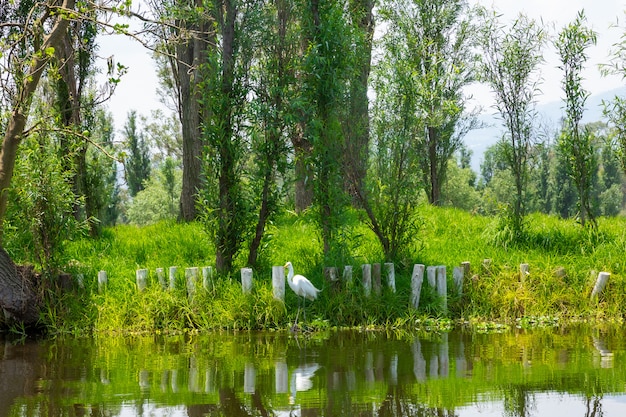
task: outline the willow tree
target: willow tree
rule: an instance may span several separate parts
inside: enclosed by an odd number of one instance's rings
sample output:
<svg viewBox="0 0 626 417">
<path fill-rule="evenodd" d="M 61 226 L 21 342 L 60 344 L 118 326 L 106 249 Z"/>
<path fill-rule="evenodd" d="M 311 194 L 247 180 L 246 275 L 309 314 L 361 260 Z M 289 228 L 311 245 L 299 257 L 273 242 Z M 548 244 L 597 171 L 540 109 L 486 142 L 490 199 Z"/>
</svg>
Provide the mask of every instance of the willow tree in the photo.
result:
<svg viewBox="0 0 626 417">
<path fill-rule="evenodd" d="M 535 100 L 539 92 L 540 77 L 536 75 L 538 68 L 543 59 L 542 49 L 546 41 L 546 33 L 540 24 L 522 14 L 508 27 L 499 22 L 499 18 L 495 13 L 482 9 L 480 13 L 481 19 L 481 42 L 483 51 L 482 76 L 491 88 L 495 96 L 495 107 L 503 121 L 505 128 L 505 133 L 501 143 L 504 157 L 514 177 L 515 189 L 514 201 L 508 215 L 508 225 L 513 241 L 521 238 L 524 227 L 526 185 L 528 181 L 528 163 L 531 146 L 535 137 L 535 124 L 536 117 Z"/>
<path fill-rule="evenodd" d="M 204 121 L 203 137 L 206 152 L 205 163 L 206 170 L 205 211 L 208 228 L 214 239 L 216 252 L 216 269 L 221 273 L 231 273 L 234 258 L 239 252 L 249 232 L 253 206 L 248 185 L 246 165 L 250 150 L 249 139 L 249 116 L 248 112 L 251 77 L 250 70 L 255 58 L 255 52 L 259 45 L 259 36 L 261 32 L 262 3 L 251 0 L 213 0 L 211 13 L 215 16 L 218 45 L 208 53 L 206 65 L 202 66 L 202 81 L 200 85 L 203 105 L 207 111 Z"/>
<path fill-rule="evenodd" d="M 582 10 L 573 22 L 564 27 L 560 33 L 555 43 L 561 62 L 561 69 L 564 75 L 562 83 L 565 94 L 565 117 L 563 131 L 558 141 L 558 147 L 566 163 L 567 171 L 576 186 L 578 196 L 579 214 L 580 223 L 584 227 L 588 225 L 595 229 L 596 223 L 591 203 L 592 179 L 597 167 L 597 160 L 591 131 L 581 125 L 586 101 L 590 94 L 582 86 L 582 73 L 587 57 L 586 49 L 596 43 L 596 33 L 591 29 L 584 26 L 586 18 Z"/>
<path fill-rule="evenodd" d="M 465 0 L 394 0 L 383 7 L 382 14 L 388 26 L 387 35 L 394 34 L 393 38 L 397 45 L 385 42 L 387 48 L 400 48 L 415 80 L 413 94 L 417 97 L 414 111 L 423 119 L 422 166 L 424 184 L 430 203 L 436 205 L 440 203 L 441 188 L 444 181 L 448 162 L 451 157 L 461 146 L 463 137 L 472 126 L 473 117 L 466 114 L 466 101 L 463 90 L 468 84 L 474 81 L 474 67 L 475 56 L 473 52 L 474 30 L 470 24 L 471 18 L 469 6 Z"/>
<path fill-rule="evenodd" d="M 254 157 L 248 162 L 254 175 L 250 179 L 254 201 L 254 210 L 258 215 L 248 247 L 248 265 L 254 266 L 257 262 L 266 226 L 279 210 L 282 194 L 279 184 L 287 169 L 288 135 L 295 130 L 295 117 L 292 104 L 296 77 L 294 69 L 297 65 L 300 46 L 295 1 L 291 0 L 271 0 L 265 2 L 260 15 L 260 29 L 259 46 L 256 50 L 257 57 L 251 71 L 254 96 L 250 104 L 250 119 L 254 121 L 250 136 L 252 150 Z"/>
<path fill-rule="evenodd" d="M 302 36 L 306 46 L 300 69 L 302 81 L 299 99 L 305 128 L 304 136 L 312 146 L 310 161 L 314 169 L 314 202 L 324 247 L 324 254 L 329 256 L 333 250 L 340 248 L 338 232 L 342 225 L 341 217 L 347 201 L 344 191 L 343 171 L 341 165 L 344 140 L 340 118 L 341 108 L 352 63 L 351 46 L 353 42 L 353 34 L 345 15 L 345 4 L 340 0 L 330 0 L 326 1 L 312 0 L 306 4 L 301 16 Z"/>
<path fill-rule="evenodd" d="M 404 59 L 405 50 L 397 47 L 396 34 L 383 36 L 383 54 L 374 67 L 372 85 L 376 95 L 372 108 L 372 138 L 373 144 L 366 184 L 360 195 L 361 202 L 368 216 L 368 225 L 376 236 L 387 259 L 392 261 L 411 250 L 411 244 L 416 235 L 418 224 L 416 213 L 417 195 L 422 187 L 422 178 L 419 174 L 420 166 L 419 150 L 422 145 L 423 120 L 417 115 L 417 97 L 414 93 L 417 81 L 414 76 L 409 60 Z"/>
</svg>

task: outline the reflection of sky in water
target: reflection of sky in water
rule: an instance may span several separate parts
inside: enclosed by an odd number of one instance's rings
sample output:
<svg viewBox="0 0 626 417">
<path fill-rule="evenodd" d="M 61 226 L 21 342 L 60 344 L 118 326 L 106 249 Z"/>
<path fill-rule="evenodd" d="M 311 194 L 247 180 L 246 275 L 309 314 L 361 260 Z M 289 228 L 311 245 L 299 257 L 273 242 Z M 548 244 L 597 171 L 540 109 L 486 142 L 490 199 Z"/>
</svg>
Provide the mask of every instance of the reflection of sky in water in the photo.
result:
<svg viewBox="0 0 626 417">
<path fill-rule="evenodd" d="M 554 392 L 534 393 L 529 399 L 526 417 L 562 417 L 578 417 L 593 416 L 593 399 L 590 400 L 589 407 L 585 398 Z M 134 417 L 142 415 L 153 417 L 189 417 L 185 406 L 165 407 L 152 404 L 144 404 L 141 408 L 136 405 L 123 405 L 120 410 L 119 417 Z M 457 408 L 454 411 L 456 417 L 501 417 L 507 415 L 502 401 L 495 402 L 488 401 Z M 601 414 L 599 410 L 594 416 L 601 417 L 619 417 L 626 416 L 626 394 L 617 396 L 606 396 L 600 400 L 601 404 Z M 277 417 L 300 416 L 301 410 L 297 405 L 285 410 L 275 409 L 273 415 Z M 313 385 L 308 378 L 300 388 L 310 389 Z M 297 392 L 302 390 L 296 387 Z"/>
<path fill-rule="evenodd" d="M 619 417 L 626 416 L 626 395 L 612 396 L 606 396 L 600 400 L 601 406 L 601 412 L 593 413 L 593 399 L 590 399 L 589 408 L 586 399 L 579 396 L 575 396 L 554 392 L 547 392 L 545 393 L 536 393 L 531 396 L 528 405 L 528 413 L 525 417 L 537 416 L 556 417 L 583 417 L 587 416 L 606 417 Z M 470 406 L 455 408 L 455 415 L 458 417 L 501 417 L 507 415 L 502 402 L 484 402 Z"/>
</svg>

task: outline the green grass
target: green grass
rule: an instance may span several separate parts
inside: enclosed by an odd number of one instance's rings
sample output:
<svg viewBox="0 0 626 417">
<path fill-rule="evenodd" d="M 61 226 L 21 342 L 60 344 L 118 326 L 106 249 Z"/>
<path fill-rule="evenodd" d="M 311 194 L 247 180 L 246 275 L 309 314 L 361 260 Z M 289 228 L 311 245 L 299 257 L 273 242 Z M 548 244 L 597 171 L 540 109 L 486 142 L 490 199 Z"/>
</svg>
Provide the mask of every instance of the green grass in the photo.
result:
<svg viewBox="0 0 626 417">
<path fill-rule="evenodd" d="M 42 322 L 51 333 L 120 332 L 177 332 L 225 329 L 287 329 L 294 322 L 299 300 L 286 285 L 285 303 L 273 299 L 271 284 L 271 266 L 291 261 L 297 273 L 307 276 L 322 292 L 316 301 L 307 303 L 307 325 L 315 329 L 350 326 L 365 327 L 410 328 L 433 325 L 432 318 L 447 318 L 468 322 L 489 322 L 530 323 L 575 320 L 623 320 L 626 307 L 625 263 L 626 243 L 626 218 L 600 219 L 598 233 L 586 232 L 575 222 L 542 215 L 529 215 L 525 242 L 505 247 L 493 244 L 497 230 L 497 219 L 478 216 L 454 209 L 425 206 L 419 209 L 424 222 L 412 257 L 396 263 L 396 293 L 392 293 L 384 286 L 381 295 L 363 296 L 360 264 L 385 262 L 375 237 L 360 220 L 358 213 L 351 213 L 342 236 L 342 248 L 331 266 L 353 265 L 354 286 L 336 290 L 322 278 L 324 265 L 321 239 L 310 216 L 287 213 L 269 227 L 254 274 L 254 291 L 250 294 L 242 294 L 238 271 L 230 277 L 217 277 L 209 290 L 199 289 L 191 300 L 184 289 L 184 268 L 213 265 L 215 255 L 213 247 L 201 225 L 164 222 L 144 227 L 124 225 L 105 230 L 103 237 L 70 242 L 66 247 L 67 272 L 84 275 L 86 287 L 66 294 L 52 293 L 42 315 Z M 447 315 L 442 311 L 435 290 L 423 284 L 419 310 L 410 309 L 410 274 L 415 263 L 447 266 L 448 287 L 452 287 L 452 268 L 464 261 L 471 263 L 471 277 L 465 282 L 463 295 L 449 294 Z M 154 269 L 178 266 L 177 288 L 173 291 L 161 290 Z M 589 300 L 597 272 L 604 270 L 612 274 L 607 288 L 597 300 Z M 138 293 L 135 282 L 135 270 L 146 267 L 150 271 L 147 291 Z M 98 293 L 97 272 L 107 270 L 109 284 L 103 293 Z M 522 280 L 519 273 L 519 263 L 530 264 L 530 274 Z M 247 253 L 241 253 L 235 262 L 237 270 L 244 265 Z M 485 259 L 491 259 L 489 269 L 482 265 Z M 566 272 L 557 276 L 557 269 Z"/>
</svg>

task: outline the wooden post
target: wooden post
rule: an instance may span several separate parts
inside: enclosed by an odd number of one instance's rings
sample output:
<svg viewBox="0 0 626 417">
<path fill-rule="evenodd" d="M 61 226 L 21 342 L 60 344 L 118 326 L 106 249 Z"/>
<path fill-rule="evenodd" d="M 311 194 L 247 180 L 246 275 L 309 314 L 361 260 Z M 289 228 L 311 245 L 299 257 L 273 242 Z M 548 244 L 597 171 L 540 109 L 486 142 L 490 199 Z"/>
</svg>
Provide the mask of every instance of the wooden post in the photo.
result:
<svg viewBox="0 0 626 417">
<path fill-rule="evenodd" d="M 469 278 L 470 278 L 471 268 L 470 262 L 468 261 L 466 261 L 461 263 L 461 268 L 462 266 L 464 279 L 465 280 Z"/>
<path fill-rule="evenodd" d="M 521 263 L 523 264 L 520 264 L 520 281 L 523 285 L 525 281 L 527 275 L 529 275 L 529 264 L 525 263 Z"/>
<path fill-rule="evenodd" d="M 282 266 L 272 266 L 272 277 L 273 297 L 278 300 L 284 301 L 285 293 L 285 268 Z"/>
<path fill-rule="evenodd" d="M 381 265 L 380 263 L 376 263 L 372 265 L 372 278 L 373 290 L 375 295 L 380 295 L 381 293 Z"/>
<path fill-rule="evenodd" d="M 169 290 L 174 290 L 176 287 L 176 283 L 177 267 L 175 266 L 170 266 L 169 269 Z"/>
<path fill-rule="evenodd" d="M 202 267 L 202 282 L 203 288 L 208 291 L 210 286 L 212 289 L 213 281 L 213 268 L 210 266 L 204 266 L 206 267 Z"/>
<path fill-rule="evenodd" d="M 362 282 L 364 290 L 364 294 L 369 297 L 371 293 L 372 282 L 371 279 L 371 264 L 363 264 L 361 268 L 362 268 Z"/>
<path fill-rule="evenodd" d="M 462 296 L 462 291 L 464 275 L 464 270 L 460 267 L 454 267 L 453 270 L 453 278 L 455 286 L 458 296 Z"/>
<path fill-rule="evenodd" d="M 428 266 L 426 269 L 428 282 L 431 288 L 436 288 L 436 275 L 437 267 L 435 266 Z"/>
<path fill-rule="evenodd" d="M 252 268 L 242 268 L 241 271 L 241 276 L 242 290 L 244 294 L 248 294 L 251 293 L 253 284 L 253 272 Z"/>
<path fill-rule="evenodd" d="M 98 272 L 98 289 L 99 293 L 102 293 L 106 288 L 108 281 L 107 272 L 102 270 Z"/>
<path fill-rule="evenodd" d="M 441 265 L 436 267 L 437 275 L 437 290 L 438 294 L 442 301 L 442 308 L 445 315 L 447 312 L 447 287 L 446 270 L 446 266 Z"/>
<path fill-rule="evenodd" d="M 598 276 L 591 294 L 591 299 L 593 299 L 598 296 L 602 292 L 606 285 L 610 277 L 610 273 L 606 272 L 599 272 Z"/>
<path fill-rule="evenodd" d="M 197 267 L 191 267 L 185 269 L 185 275 L 187 292 L 190 299 L 193 299 L 196 291 L 196 285 L 198 278 L 198 272 L 199 272 Z"/>
<path fill-rule="evenodd" d="M 147 278 L 148 270 L 146 269 L 139 269 L 137 270 L 136 271 L 136 282 L 137 288 L 139 292 L 143 292 L 145 289 L 147 285 Z"/>
<path fill-rule="evenodd" d="M 158 281 L 162 290 L 168 289 L 167 288 L 167 283 L 165 279 L 165 275 L 164 270 L 163 268 L 156 268 L 156 273 Z"/>
<path fill-rule="evenodd" d="M 351 288 L 353 284 L 353 269 L 351 265 L 346 265 L 344 266 L 343 275 L 343 280 L 347 288 Z"/>
<path fill-rule="evenodd" d="M 339 291 L 340 289 L 340 281 L 338 277 L 338 274 L 337 267 L 324 267 L 323 274 L 325 279 L 328 283 L 330 287 L 333 291 Z"/>
<path fill-rule="evenodd" d="M 84 274 L 80 273 L 76 275 L 77 283 L 77 284 L 80 289 L 84 289 L 85 288 L 84 283 Z"/>
<path fill-rule="evenodd" d="M 387 282 L 388 286 L 393 293 L 397 292 L 396 291 L 395 280 L 395 267 L 393 263 L 385 263 L 385 267 L 387 274 Z"/>
<path fill-rule="evenodd" d="M 419 306 L 419 304 L 422 284 L 423 282 L 425 265 L 421 264 L 415 264 L 413 270 L 411 281 L 411 304 L 416 310 Z"/>
</svg>

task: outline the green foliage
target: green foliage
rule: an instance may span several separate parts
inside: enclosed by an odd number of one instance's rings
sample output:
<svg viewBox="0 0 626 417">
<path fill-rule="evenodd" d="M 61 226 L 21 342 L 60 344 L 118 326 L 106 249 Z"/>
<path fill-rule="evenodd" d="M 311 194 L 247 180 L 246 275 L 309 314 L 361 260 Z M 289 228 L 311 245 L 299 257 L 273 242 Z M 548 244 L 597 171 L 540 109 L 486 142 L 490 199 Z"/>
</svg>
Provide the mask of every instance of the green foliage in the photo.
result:
<svg viewBox="0 0 626 417">
<path fill-rule="evenodd" d="M 582 78 L 581 73 L 587 58 L 586 49 L 596 43 L 596 33 L 592 30 L 583 26 L 586 20 L 584 12 L 580 11 L 573 23 L 564 28 L 560 33 L 555 45 L 559 53 L 564 74 L 563 87 L 566 97 L 565 103 L 566 117 L 563 131 L 558 141 L 559 150 L 566 164 L 567 170 L 577 187 L 579 203 L 579 218 L 583 227 L 587 225 L 595 228 L 596 224 L 591 203 L 591 195 L 593 176 L 596 171 L 597 161 L 593 143 L 594 135 L 587 129 L 581 129 L 579 125 L 582 119 L 586 100 L 590 94 L 581 87 Z"/>
<path fill-rule="evenodd" d="M 302 11 L 302 38 L 307 42 L 300 69 L 304 75 L 299 93 L 299 108 L 303 112 L 304 136 L 312 146 L 311 163 L 315 170 L 313 182 L 315 209 L 323 243 L 325 256 L 332 258 L 340 255 L 344 250 L 342 242 L 342 220 L 347 202 L 344 187 L 343 171 L 340 165 L 344 148 L 344 139 L 340 117 L 344 97 L 352 71 L 352 46 L 356 39 L 345 15 L 344 4 L 340 1 L 332 0 L 325 2 L 310 2 Z"/>
<path fill-rule="evenodd" d="M 623 204 L 624 196 L 621 185 L 619 184 L 614 184 L 600 194 L 600 202 L 599 202 L 602 215 L 609 217 L 616 216 L 621 212 Z"/>
<path fill-rule="evenodd" d="M 145 138 L 138 128 L 136 111 L 129 112 L 127 121 L 124 127 L 124 150 L 127 152 L 124 164 L 125 170 L 125 177 L 129 190 L 131 196 L 133 197 L 140 191 L 144 189 L 144 183 L 150 176 L 150 162 L 148 144 Z"/>
<path fill-rule="evenodd" d="M 91 146 L 87 149 L 85 157 L 86 164 L 85 185 L 86 204 L 92 206 L 86 211 L 96 218 L 88 220 L 92 222 L 91 229 L 99 231 L 101 226 L 108 226 L 113 225 L 117 222 L 119 211 L 119 186 L 117 182 L 117 162 L 111 157 L 114 153 L 113 138 L 113 123 L 112 116 L 101 109 L 96 109 L 94 115 L 89 114 L 85 123 L 88 129 L 90 140 L 97 144 L 98 148 Z"/>
<path fill-rule="evenodd" d="M 534 104 L 539 82 L 536 76 L 537 69 L 543 58 L 542 49 L 546 40 L 546 35 L 542 25 L 521 14 L 509 28 L 502 26 L 496 13 L 480 8 L 481 25 L 481 45 L 483 50 L 482 77 L 490 86 L 496 97 L 496 107 L 506 128 L 506 133 L 502 143 L 502 152 L 515 180 L 515 198 L 506 217 L 507 226 L 512 232 L 511 237 L 516 240 L 523 235 L 528 170 L 529 151 L 535 135 L 535 115 Z"/>
<path fill-rule="evenodd" d="M 442 189 L 442 201 L 443 205 L 452 206 L 468 211 L 474 211 L 480 209 L 481 199 L 480 194 L 474 186 L 476 174 L 468 167 L 463 168 L 458 165 L 454 159 L 451 159 L 448 164 L 448 169 L 446 177 L 446 181 Z"/>
<path fill-rule="evenodd" d="M 474 124 L 473 117 L 465 114 L 466 102 L 463 93 L 464 87 L 475 80 L 473 47 L 476 30 L 471 25 L 472 16 L 467 2 L 462 0 L 435 1 L 431 0 L 395 0 L 380 9 L 387 31 L 382 39 L 386 65 L 396 65 L 401 61 L 406 80 L 410 80 L 404 88 L 410 86 L 414 107 L 410 109 L 414 117 L 420 118 L 425 128 L 419 134 L 420 142 L 421 170 L 425 180 L 423 184 L 430 202 L 439 205 L 441 188 L 444 183 L 449 159 L 461 146 L 463 137 Z M 394 77 L 385 82 L 399 82 Z"/>
<path fill-rule="evenodd" d="M 74 174 L 64 169 L 64 163 L 55 152 L 49 151 L 55 147 L 54 136 L 43 129 L 33 133 L 24 141 L 20 155 L 16 162 L 15 174 L 11 194 L 14 204 L 10 205 L 5 225 L 6 241 L 5 248 L 11 253 L 16 254 L 18 259 L 26 255 L 37 264 L 46 277 L 54 276 L 63 264 L 63 248 L 66 242 L 79 236 L 86 231 L 86 224 L 76 220 L 73 214 L 73 210 L 76 199 L 68 180 Z M 66 156 L 69 160 L 72 156 Z"/>
<path fill-rule="evenodd" d="M 146 182 L 143 190 L 139 191 L 130 204 L 126 213 L 129 222 L 133 224 L 144 225 L 156 222 L 162 220 L 174 220 L 178 217 L 179 208 L 177 203 L 177 199 L 181 191 L 182 173 L 180 168 L 176 167 L 174 162 L 168 158 L 158 171 Z"/>
<path fill-rule="evenodd" d="M 462 297 L 451 291 L 447 301 L 451 319 L 508 322 L 520 318 L 548 316 L 563 319 L 622 319 L 626 317 L 626 266 L 621 255 L 626 250 L 625 219 L 599 219 L 598 231 L 594 232 L 578 227 L 575 221 L 539 214 L 528 214 L 524 238 L 506 246 L 492 244 L 495 234 L 503 231 L 493 218 L 470 214 L 457 209 L 426 206 L 420 208 L 423 224 L 421 230 L 422 248 L 403 263 L 396 263 L 396 293 L 389 292 L 383 280 L 382 294 L 363 295 L 360 264 L 379 262 L 384 259 L 373 233 L 359 223 L 357 214 L 350 217 L 352 235 L 348 237 L 351 257 L 335 262 L 341 275 L 343 265 L 353 265 L 353 285 L 337 287 L 326 281 L 322 273 L 325 263 L 319 235 L 311 213 L 303 215 L 285 214 L 272 225 L 261 264 L 254 272 L 254 286 L 251 294 L 243 294 L 237 273 L 229 279 L 215 279 L 205 290 L 198 281 L 194 299 L 188 298 L 183 277 L 185 267 L 210 265 L 214 250 L 200 223 L 182 224 L 162 222 L 140 228 L 126 225 L 105 229 L 101 238 L 76 240 L 65 245 L 64 258 L 73 260 L 65 267 L 68 272 L 84 274 L 85 289 L 50 299 L 43 314 L 44 323 L 52 333 L 103 331 L 166 332 L 224 329 L 285 329 L 294 322 L 299 301 L 287 285 L 284 303 L 273 300 L 270 267 L 292 261 L 297 273 L 307 276 L 322 291 L 316 301 L 307 301 L 307 327 L 320 330 L 330 327 L 363 326 L 410 328 L 423 326 L 425 318 L 444 317 L 436 291 L 425 281 L 422 286 L 420 308 L 416 311 L 409 308 L 412 264 L 448 266 L 448 288 L 453 288 L 451 268 L 467 260 L 471 265 L 471 272 L 464 282 Z M 178 265 L 175 291 L 161 289 L 154 270 Z M 611 271 L 610 283 L 597 301 L 589 298 L 596 276 L 591 271 Z M 136 268 L 149 268 L 148 288 L 139 294 L 135 282 Z M 109 285 L 104 293 L 98 294 L 96 279 L 98 270 L 108 271 Z M 520 263 L 530 264 L 530 274 L 522 277 L 519 272 Z"/>
<path fill-rule="evenodd" d="M 414 92 L 417 88 L 417 80 L 410 62 L 404 59 L 403 50 L 399 46 L 397 38 L 405 35 L 397 32 L 391 32 L 389 37 L 385 37 L 384 57 L 373 70 L 373 86 L 376 96 L 372 112 L 372 138 L 374 143 L 366 185 L 365 206 L 369 225 L 376 236 L 387 259 L 399 259 L 412 251 L 419 225 L 416 209 L 420 196 L 419 191 L 423 185 L 420 174 L 420 160 L 419 150 L 423 148 L 423 137 L 421 133 L 425 127 L 418 113 L 418 102 Z"/>
</svg>

